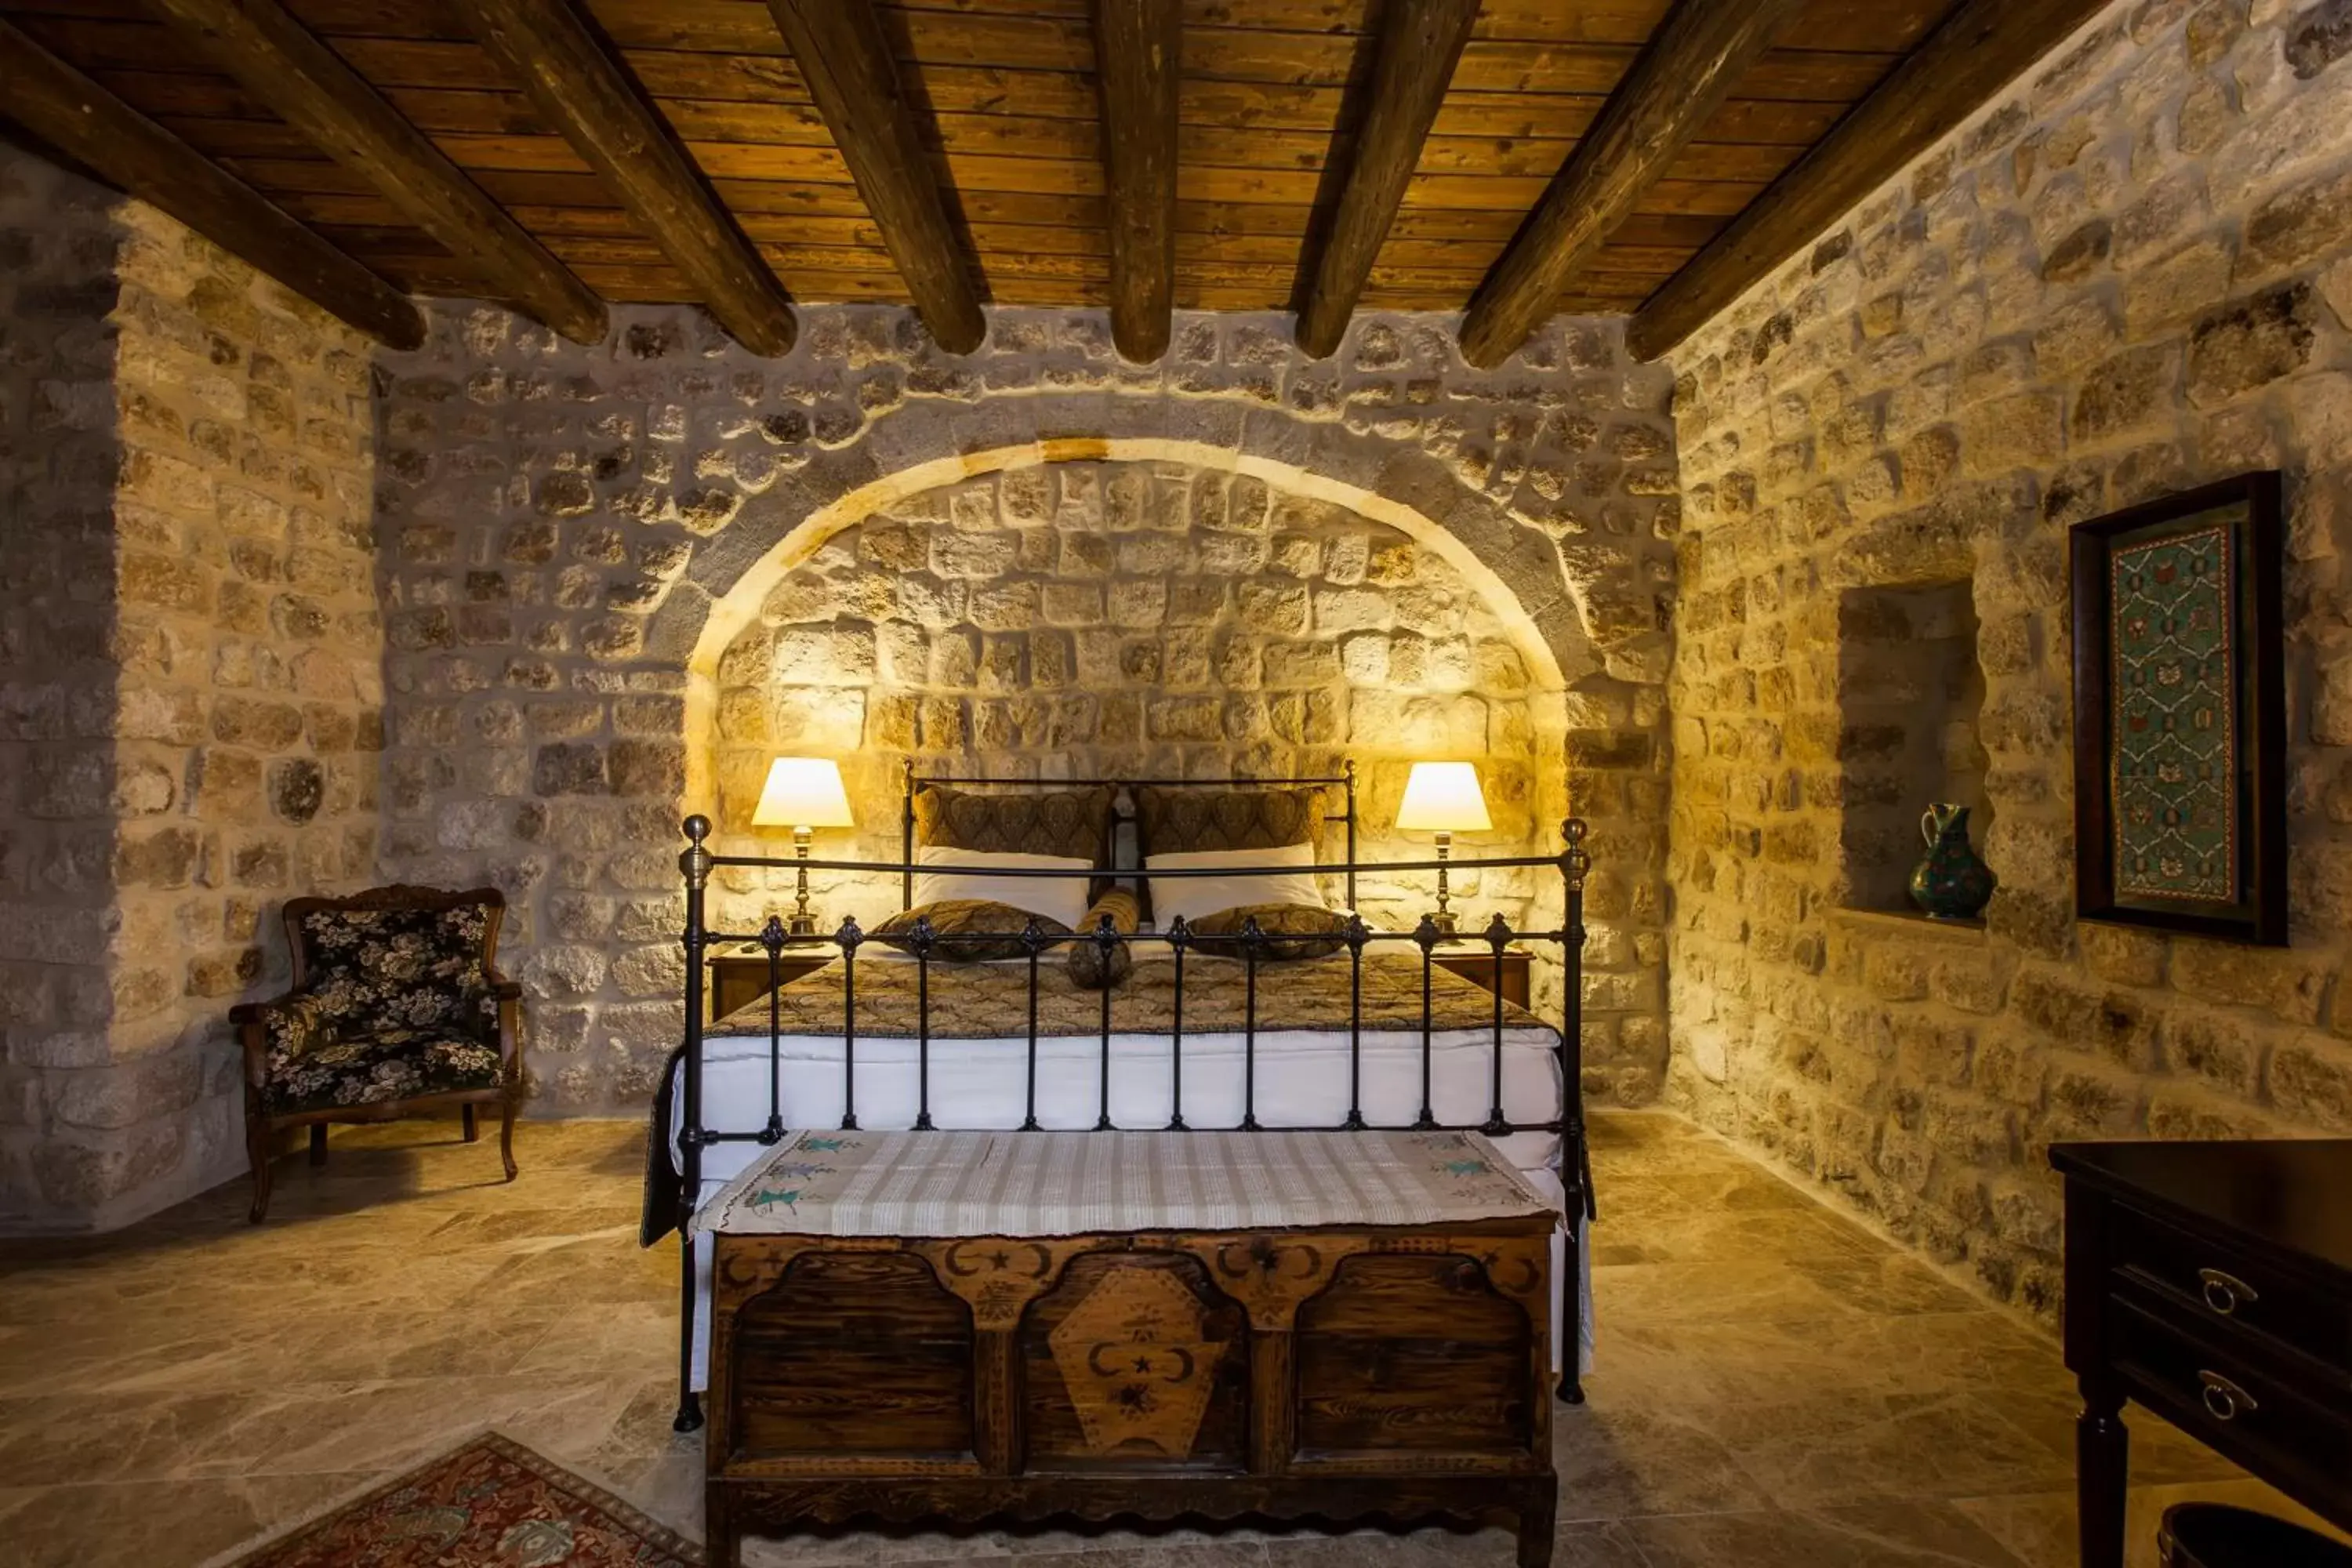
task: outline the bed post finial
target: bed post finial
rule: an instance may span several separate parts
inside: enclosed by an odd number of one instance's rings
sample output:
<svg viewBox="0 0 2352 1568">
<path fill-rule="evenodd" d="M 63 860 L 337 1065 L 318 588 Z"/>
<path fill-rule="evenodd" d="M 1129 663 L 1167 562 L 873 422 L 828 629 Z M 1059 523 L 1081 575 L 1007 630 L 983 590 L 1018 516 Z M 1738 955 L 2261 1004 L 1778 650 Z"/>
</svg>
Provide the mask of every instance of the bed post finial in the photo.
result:
<svg viewBox="0 0 2352 1568">
<path fill-rule="evenodd" d="M 680 855 L 679 867 L 690 889 L 700 889 L 706 886 L 714 865 L 714 858 L 704 844 L 712 826 L 708 817 L 698 814 L 685 818 L 683 827 L 690 847 Z"/>
<path fill-rule="evenodd" d="M 1561 871 L 1570 889 L 1581 892 L 1592 862 L 1591 854 L 1583 847 L 1590 827 L 1583 818 L 1571 816 L 1562 822 L 1564 847 L 1560 859 Z"/>
</svg>

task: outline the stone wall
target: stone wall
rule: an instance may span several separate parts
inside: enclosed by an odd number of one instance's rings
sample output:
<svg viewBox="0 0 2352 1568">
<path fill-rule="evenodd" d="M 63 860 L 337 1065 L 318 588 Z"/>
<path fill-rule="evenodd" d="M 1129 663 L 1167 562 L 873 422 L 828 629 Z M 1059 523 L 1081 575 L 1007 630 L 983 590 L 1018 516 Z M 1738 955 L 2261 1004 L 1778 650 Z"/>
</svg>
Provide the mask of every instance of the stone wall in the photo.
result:
<svg viewBox="0 0 2352 1568">
<path fill-rule="evenodd" d="M 0 1071 L 0 1226 L 103 1226 L 122 1222 L 232 1175 L 244 1162 L 241 1071 L 225 1015 L 232 1002 L 281 986 L 286 971 L 275 906 L 289 894 L 362 886 L 373 873 L 381 655 L 370 528 L 373 433 L 367 343 L 172 221 L 20 153 L 0 162 L 0 239 L 8 254 L 5 488 L 6 673 L 0 695 L 0 791 L 6 792 L 0 911 L 6 1064 Z"/>
<path fill-rule="evenodd" d="M 1140 458 L 1344 505 L 1439 551 L 1486 604 L 1517 605 L 1523 639 L 1564 704 L 1568 792 L 1595 828 L 1594 961 L 1587 1044 L 1595 1091 L 1639 1101 L 1663 1076 L 1664 626 L 1678 515 L 1664 372 L 1628 365 L 1613 323 L 1559 321 L 1497 373 L 1475 373 L 1452 354 L 1450 321 L 1362 317 L 1333 361 L 1301 361 L 1279 317 L 1181 317 L 1165 362 L 1139 368 L 1116 360 L 1100 313 L 998 310 L 978 354 L 939 355 L 907 311 L 872 307 L 809 308 L 793 353 L 771 362 L 747 356 L 688 310 L 621 309 L 607 344 L 581 349 L 487 307 L 439 310 L 425 349 L 383 360 L 378 510 L 388 649 L 384 871 L 416 881 L 497 881 L 514 900 L 509 966 L 523 983 L 536 1111 L 635 1111 L 678 1030 L 677 816 L 714 798 L 698 738 L 719 697 L 718 660 L 790 574 L 873 513 L 977 474 Z"/>
<path fill-rule="evenodd" d="M 110 770 L 116 673 L 110 661 L 111 495 L 117 462 L 112 388 L 114 345 L 106 321 L 117 300 L 111 264 L 121 238 L 103 193 L 44 162 L 0 153 L 0 1226 L 13 1227 L 68 1204 L 78 1175 L 73 1152 L 43 1152 L 46 1137 L 79 1119 L 58 1100 L 75 1066 L 107 1061 L 113 816 L 102 784 Z"/>
<path fill-rule="evenodd" d="M 1463 854 L 1530 854 L 1565 812 L 1564 698 L 1538 690 L 1502 620 L 1446 563 L 1397 530 L 1252 478 L 1169 464 L 1071 462 L 988 476 L 910 497 L 835 537 L 768 594 L 759 617 L 720 656 L 715 734 L 688 741 L 715 746 L 719 829 L 730 849 L 776 855 L 786 843 L 749 822 L 770 758 L 784 753 L 839 758 L 860 830 L 828 836 L 823 853 L 898 859 L 904 769 L 1004 778 L 1330 776 L 1349 758 L 1360 766 L 1360 855 L 1425 859 L 1430 844 L 1396 839 L 1390 829 L 1413 759 L 1476 759 L 1496 827 L 1463 842 Z M 1457 879 L 1458 908 L 1525 924 L 1536 876 L 1517 871 Z M 1427 877 L 1416 890 L 1388 878 L 1359 879 L 1365 918 L 1407 928 L 1431 902 Z M 827 918 L 874 919 L 898 910 L 898 881 L 848 891 L 817 876 Z M 727 917 L 756 924 L 778 901 L 772 889 Z"/>
<path fill-rule="evenodd" d="M 1675 354 L 1685 513 L 1675 673 L 1673 1102 L 1765 1150 L 1938 1258 L 1969 1266 L 1992 1292 L 2046 1311 L 2056 1296 L 2060 1217 L 2045 1146 L 2068 1136 L 2352 1131 L 2352 987 L 2343 978 L 2352 894 L 2352 68 L 2343 2 L 2136 0 L 2112 6 L 2074 42 Z M 2159 492 L 2265 466 L 2287 470 L 2292 948 L 2255 950 L 2073 921 L 2067 528 Z M 1906 737 L 1841 711 L 1842 606 L 1853 591 L 1958 585 L 1972 596 L 1989 859 L 2002 881 L 1982 934 L 1841 910 L 1859 869 L 1843 859 L 1840 824 Z"/>
</svg>

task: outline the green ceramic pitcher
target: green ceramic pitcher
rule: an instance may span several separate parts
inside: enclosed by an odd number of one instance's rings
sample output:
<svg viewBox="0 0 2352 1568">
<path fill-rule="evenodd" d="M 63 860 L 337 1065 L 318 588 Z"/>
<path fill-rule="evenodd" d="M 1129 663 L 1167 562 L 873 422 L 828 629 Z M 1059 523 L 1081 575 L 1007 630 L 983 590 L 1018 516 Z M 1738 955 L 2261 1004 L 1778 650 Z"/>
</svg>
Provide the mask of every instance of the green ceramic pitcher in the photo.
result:
<svg viewBox="0 0 2352 1568">
<path fill-rule="evenodd" d="M 1925 810 L 1920 824 L 1927 852 L 1912 873 L 1908 888 L 1915 901 L 1930 919 L 1974 920 L 1989 903 L 1997 881 L 1992 871 L 1970 847 L 1968 836 L 1969 807 L 1956 804 L 1936 802 Z"/>
</svg>

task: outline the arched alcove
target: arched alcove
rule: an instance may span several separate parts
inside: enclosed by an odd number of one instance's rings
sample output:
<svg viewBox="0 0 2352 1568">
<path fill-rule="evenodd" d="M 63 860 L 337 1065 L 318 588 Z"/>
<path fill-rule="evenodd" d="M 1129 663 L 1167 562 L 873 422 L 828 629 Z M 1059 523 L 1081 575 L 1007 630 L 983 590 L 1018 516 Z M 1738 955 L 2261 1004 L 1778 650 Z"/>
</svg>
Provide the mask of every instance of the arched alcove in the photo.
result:
<svg viewBox="0 0 2352 1568">
<path fill-rule="evenodd" d="M 1501 581 L 1449 533 L 1400 504 L 1264 460 L 1176 444 L 1007 448 L 890 475 L 803 521 L 714 605 L 691 662 L 686 727 L 689 805 L 711 814 L 727 847 L 774 854 L 783 845 L 748 821 L 768 756 L 801 752 L 840 759 L 861 823 L 829 841 L 834 854 L 897 858 L 901 769 L 1000 777 L 1116 776 L 1273 777 L 1328 773 L 1350 758 L 1360 767 L 1360 851 L 1367 860 L 1426 857 L 1427 841 L 1396 839 L 1391 826 L 1411 762 L 1448 757 L 1480 761 L 1496 827 L 1464 852 L 1523 853 L 1542 846 L 1564 809 L 1564 675 L 1549 644 Z M 1368 915 L 1411 921 L 1428 902 L 1428 878 L 1365 879 L 1360 890 Z M 895 910 L 897 888 L 818 875 L 829 919 Z M 1538 878 L 1512 875 L 1458 889 L 1479 912 L 1498 909 L 1517 923 L 1532 912 Z M 720 879 L 720 903 L 754 921 L 773 903 L 777 879 Z"/>
</svg>

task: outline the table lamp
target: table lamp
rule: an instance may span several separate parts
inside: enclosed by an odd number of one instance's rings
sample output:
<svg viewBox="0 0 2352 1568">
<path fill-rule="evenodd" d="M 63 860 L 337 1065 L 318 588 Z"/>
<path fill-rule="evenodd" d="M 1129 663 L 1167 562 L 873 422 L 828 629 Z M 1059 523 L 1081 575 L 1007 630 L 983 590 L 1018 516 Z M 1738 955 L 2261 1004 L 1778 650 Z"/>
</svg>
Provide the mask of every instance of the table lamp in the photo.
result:
<svg viewBox="0 0 2352 1568">
<path fill-rule="evenodd" d="M 1447 873 L 1444 864 L 1448 857 L 1452 834 L 1458 831 L 1485 831 L 1492 826 L 1475 764 L 1465 762 L 1423 762 L 1412 763 L 1395 824 L 1400 832 L 1434 832 L 1438 861 L 1437 908 L 1432 918 L 1439 931 L 1451 936 L 1456 931 L 1456 920 L 1450 909 Z"/>
<path fill-rule="evenodd" d="M 817 927 L 809 905 L 807 867 L 813 828 L 853 826 L 855 823 L 837 763 L 830 759 L 780 757 L 773 760 L 751 819 L 754 827 L 791 826 L 797 858 L 803 864 L 798 868 L 796 908 L 787 928 L 793 936 L 814 936 Z"/>
</svg>

